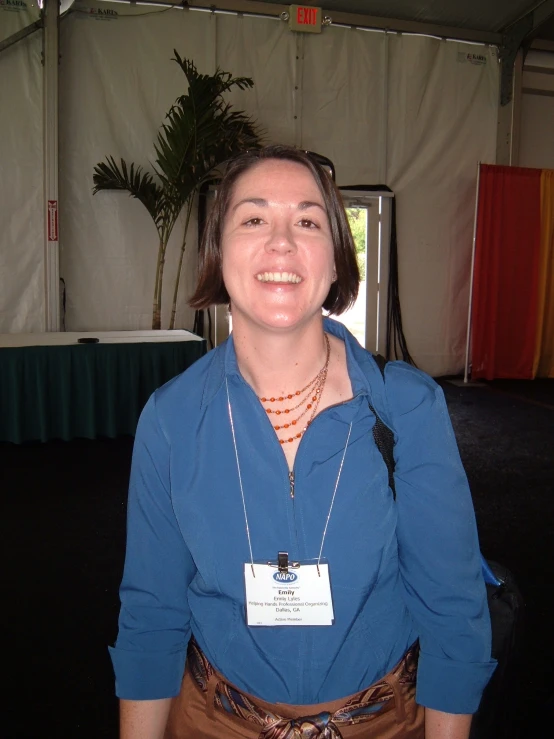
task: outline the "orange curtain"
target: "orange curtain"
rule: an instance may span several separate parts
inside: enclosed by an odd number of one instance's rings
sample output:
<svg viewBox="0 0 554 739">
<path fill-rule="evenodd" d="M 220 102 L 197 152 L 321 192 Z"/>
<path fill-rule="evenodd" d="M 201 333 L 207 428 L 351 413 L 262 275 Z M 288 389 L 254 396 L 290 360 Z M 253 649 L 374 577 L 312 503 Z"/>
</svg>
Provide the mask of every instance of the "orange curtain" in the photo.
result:
<svg viewBox="0 0 554 739">
<path fill-rule="evenodd" d="M 542 170 L 540 186 L 541 208 L 541 237 L 538 294 L 538 325 L 534 364 L 534 376 L 554 378 L 554 170 Z"/>
<path fill-rule="evenodd" d="M 539 261 L 541 253 L 540 192 L 541 170 L 491 165 L 480 165 L 480 175 L 473 289 L 471 333 L 472 378 L 500 378 L 533 379 L 537 331 L 537 315 L 539 279 Z"/>
</svg>

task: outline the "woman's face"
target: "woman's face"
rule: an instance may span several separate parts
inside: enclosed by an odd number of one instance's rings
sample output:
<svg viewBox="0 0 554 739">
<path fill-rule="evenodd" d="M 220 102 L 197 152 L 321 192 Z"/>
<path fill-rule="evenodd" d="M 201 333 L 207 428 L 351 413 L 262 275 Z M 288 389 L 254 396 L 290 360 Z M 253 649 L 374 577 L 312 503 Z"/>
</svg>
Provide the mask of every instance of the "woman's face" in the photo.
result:
<svg viewBox="0 0 554 739">
<path fill-rule="evenodd" d="M 282 160 L 266 160 L 256 165 L 239 177 L 235 185 L 223 226 L 222 239 L 222 269 L 224 282 L 231 300 L 234 330 L 238 331 L 247 325 L 276 330 L 296 328 L 318 318 L 334 277 L 333 244 L 324 200 L 310 171 L 301 164 Z"/>
</svg>

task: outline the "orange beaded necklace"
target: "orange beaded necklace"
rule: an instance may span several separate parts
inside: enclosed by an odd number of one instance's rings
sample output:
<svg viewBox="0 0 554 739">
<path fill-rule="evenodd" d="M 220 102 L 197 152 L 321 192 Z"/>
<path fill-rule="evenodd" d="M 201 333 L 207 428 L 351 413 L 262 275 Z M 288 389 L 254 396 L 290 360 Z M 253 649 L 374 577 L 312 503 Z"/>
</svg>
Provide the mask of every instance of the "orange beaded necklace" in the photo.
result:
<svg viewBox="0 0 554 739">
<path fill-rule="evenodd" d="M 291 393 L 276 397 L 258 397 L 262 403 L 281 403 L 303 396 L 294 407 L 278 409 L 265 407 L 266 413 L 270 415 L 287 415 L 303 407 L 303 409 L 296 418 L 280 425 L 274 425 L 275 431 L 286 430 L 297 426 L 299 421 L 311 410 L 311 414 L 304 427 L 299 431 L 295 428 L 291 429 L 296 432 L 292 436 L 283 438 L 278 437 L 280 444 L 291 443 L 300 439 L 311 423 L 316 414 L 321 398 L 327 377 L 330 355 L 330 344 L 327 334 L 324 334 L 327 352 L 325 364 L 315 377 L 301 389 Z"/>
</svg>

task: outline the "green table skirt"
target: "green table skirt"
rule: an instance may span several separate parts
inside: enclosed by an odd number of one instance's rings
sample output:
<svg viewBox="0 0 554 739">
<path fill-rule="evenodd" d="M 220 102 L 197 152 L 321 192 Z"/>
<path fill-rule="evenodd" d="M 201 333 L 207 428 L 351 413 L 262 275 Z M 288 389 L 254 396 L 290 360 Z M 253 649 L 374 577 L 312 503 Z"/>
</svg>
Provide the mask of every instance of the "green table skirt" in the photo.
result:
<svg viewBox="0 0 554 739">
<path fill-rule="evenodd" d="M 206 352 L 206 341 L 77 344 L 61 346 L 37 346 L 0 349 L 0 440 L 18 443 L 34 440 L 110 437 L 121 435 L 134 434 L 141 410 L 152 392 L 170 379 L 183 371 Z"/>
</svg>

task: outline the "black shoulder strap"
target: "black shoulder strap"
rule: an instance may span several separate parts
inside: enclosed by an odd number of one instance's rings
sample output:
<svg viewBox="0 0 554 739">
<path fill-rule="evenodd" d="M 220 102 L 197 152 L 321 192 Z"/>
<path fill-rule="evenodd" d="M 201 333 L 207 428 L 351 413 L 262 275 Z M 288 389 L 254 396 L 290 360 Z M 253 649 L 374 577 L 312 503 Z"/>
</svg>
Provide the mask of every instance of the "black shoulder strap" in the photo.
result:
<svg viewBox="0 0 554 739">
<path fill-rule="evenodd" d="M 370 402 L 369 407 L 377 419 L 373 428 L 373 434 L 376 445 L 383 458 L 388 470 L 389 485 L 391 489 L 394 499 L 396 500 L 396 494 L 394 476 L 395 463 L 394 460 L 394 436 L 392 431 L 383 422 Z M 384 379 L 387 361 L 381 354 L 374 354 L 373 357 Z"/>
</svg>

